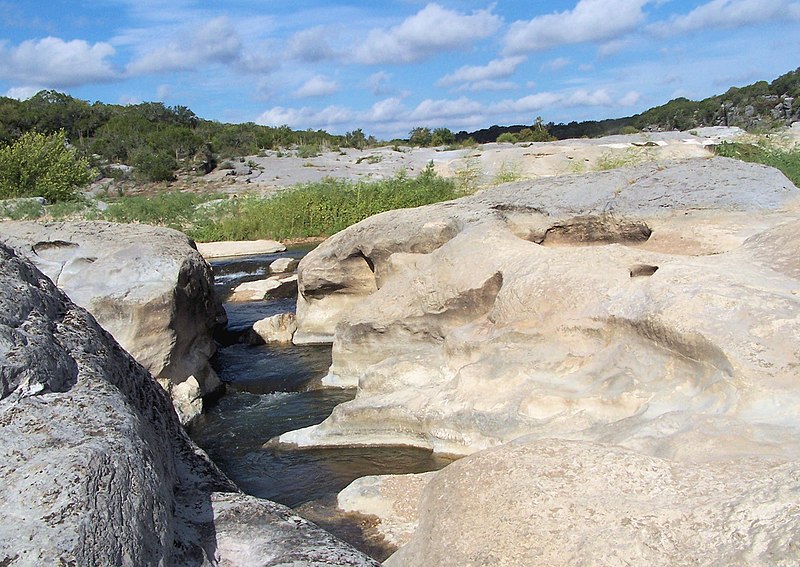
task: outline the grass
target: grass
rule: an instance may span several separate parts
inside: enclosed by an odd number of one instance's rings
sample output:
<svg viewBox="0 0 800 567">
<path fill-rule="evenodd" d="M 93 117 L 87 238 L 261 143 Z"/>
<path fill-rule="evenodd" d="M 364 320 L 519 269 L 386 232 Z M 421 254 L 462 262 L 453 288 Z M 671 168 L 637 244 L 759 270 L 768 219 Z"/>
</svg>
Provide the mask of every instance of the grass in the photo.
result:
<svg viewBox="0 0 800 567">
<path fill-rule="evenodd" d="M 595 170 L 600 171 L 604 171 L 636 165 L 652 159 L 651 153 L 644 149 L 637 147 L 631 147 L 621 151 L 620 150 L 614 151 L 610 150 L 603 153 L 597 160 L 595 164 Z"/>
<path fill-rule="evenodd" d="M 198 241 L 245 240 L 264 238 L 283 240 L 328 236 L 377 213 L 393 209 L 414 207 L 460 197 L 455 182 L 437 176 L 431 165 L 413 179 L 403 172 L 388 180 L 357 182 L 330 178 L 285 189 L 270 197 L 229 198 L 225 195 L 171 191 L 152 196 L 126 196 L 112 201 L 104 212 L 92 207 L 89 202 L 47 207 L 45 215 L 54 218 L 82 218 L 127 223 L 142 223 L 173 228 L 181 231 Z M 40 211 L 31 218 L 43 216 Z"/>
<path fill-rule="evenodd" d="M 733 142 L 725 142 L 715 147 L 715 155 L 737 159 L 748 162 L 758 163 L 776 168 L 783 172 L 792 182 L 796 186 L 800 187 L 800 146 L 782 147 L 765 142 L 757 143 Z"/>
<path fill-rule="evenodd" d="M 434 175 L 423 174 L 415 178 L 399 176 L 388 180 L 363 182 L 330 179 L 286 189 L 269 198 L 248 198 L 232 200 L 220 216 L 196 222 L 185 231 L 198 241 L 236 240 L 263 238 L 285 240 L 311 237 L 328 236 L 377 213 L 394 209 L 414 207 L 455 198 L 458 194 L 453 183 Z"/>
</svg>

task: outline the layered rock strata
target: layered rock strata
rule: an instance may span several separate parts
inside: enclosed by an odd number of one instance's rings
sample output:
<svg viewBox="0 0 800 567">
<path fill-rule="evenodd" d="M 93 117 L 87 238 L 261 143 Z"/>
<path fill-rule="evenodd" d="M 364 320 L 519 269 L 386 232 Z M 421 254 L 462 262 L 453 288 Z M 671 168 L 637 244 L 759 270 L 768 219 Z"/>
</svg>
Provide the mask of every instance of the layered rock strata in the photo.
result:
<svg viewBox="0 0 800 567">
<path fill-rule="evenodd" d="M 183 422 L 188 422 L 202 411 L 202 398 L 220 388 L 221 383 L 208 361 L 216 350 L 212 335 L 215 327 L 225 321 L 225 315 L 214 293 L 211 269 L 185 235 L 173 230 L 142 225 L 126 225 L 98 222 L 54 223 L 9 222 L 0 224 L 0 240 L 15 248 L 27 257 L 77 304 L 88 309 L 103 327 L 170 392 Z"/>
<path fill-rule="evenodd" d="M 0 422 L 4 433 L 0 438 L 0 527 L 0 565 L 76 565 L 377 565 L 372 561 L 281 506 L 242 495 L 188 438 L 165 391 L 84 309 L 75 305 L 44 275 L 5 245 L 0 245 Z"/>
</svg>

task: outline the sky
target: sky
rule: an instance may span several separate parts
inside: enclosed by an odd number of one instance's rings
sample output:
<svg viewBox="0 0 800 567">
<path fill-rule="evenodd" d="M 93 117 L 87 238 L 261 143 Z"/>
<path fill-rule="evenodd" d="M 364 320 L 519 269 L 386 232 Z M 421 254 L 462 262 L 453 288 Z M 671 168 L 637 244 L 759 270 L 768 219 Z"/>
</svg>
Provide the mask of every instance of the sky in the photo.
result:
<svg viewBox="0 0 800 567">
<path fill-rule="evenodd" d="M 159 101 L 169 106 L 189 106 L 199 117 L 226 122 L 247 122 L 298 129 L 323 129 L 339 135 L 358 128 L 382 140 L 405 136 L 418 126 L 470 131 L 494 125 L 532 124 L 537 117 L 553 123 L 629 116 L 681 96 L 697 100 L 760 80 L 770 80 L 800 66 L 800 0 L 604 0 L 418 1 L 414 0 L 352 1 L 229 0 L 224 2 L 185 0 L 0 0 L 0 94 L 23 100 L 42 89 L 54 89 L 84 100 L 120 104 Z"/>
</svg>

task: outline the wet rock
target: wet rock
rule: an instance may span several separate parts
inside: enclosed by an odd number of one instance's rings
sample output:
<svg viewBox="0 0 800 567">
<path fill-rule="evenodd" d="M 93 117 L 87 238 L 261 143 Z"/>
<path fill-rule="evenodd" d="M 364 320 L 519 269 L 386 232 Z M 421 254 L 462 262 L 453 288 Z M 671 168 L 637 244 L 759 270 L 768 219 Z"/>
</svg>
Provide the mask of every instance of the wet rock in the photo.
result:
<svg viewBox="0 0 800 567">
<path fill-rule="evenodd" d="M 234 302 L 260 301 L 266 298 L 276 299 L 293 297 L 297 292 L 297 275 L 291 275 L 289 276 L 283 275 L 281 276 L 273 276 L 265 279 L 242 283 L 235 288 L 228 300 Z"/>
<path fill-rule="evenodd" d="M 285 258 L 280 258 L 270 263 L 269 268 L 271 274 L 284 274 L 294 272 L 299 263 L 299 259 L 295 258 L 283 257 Z"/>
<path fill-rule="evenodd" d="M 258 321 L 253 324 L 251 341 L 253 344 L 276 343 L 291 343 L 293 335 L 296 330 L 296 323 L 294 313 L 282 313 L 265 318 Z"/>
</svg>

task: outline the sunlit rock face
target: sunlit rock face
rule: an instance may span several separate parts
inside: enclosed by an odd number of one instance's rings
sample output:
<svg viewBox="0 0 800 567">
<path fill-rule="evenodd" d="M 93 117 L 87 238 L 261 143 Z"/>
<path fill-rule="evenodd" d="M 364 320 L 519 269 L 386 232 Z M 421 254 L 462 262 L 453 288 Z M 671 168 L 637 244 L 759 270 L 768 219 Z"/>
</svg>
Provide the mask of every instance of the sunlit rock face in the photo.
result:
<svg viewBox="0 0 800 567">
<path fill-rule="evenodd" d="M 323 424 L 281 435 L 280 442 L 305 446 L 403 444 L 466 457 L 421 483 L 372 480 L 369 487 L 354 485 L 343 500 L 349 509 L 379 514 L 387 535 L 405 534 L 407 544 L 388 562 L 393 565 L 534 564 L 796 564 L 800 446 L 800 191 L 777 170 L 719 158 L 645 165 L 616 171 L 512 183 L 456 201 L 373 217 L 329 239 L 300 263 L 299 331 L 331 337 L 334 358 L 326 384 L 358 387 L 355 399 L 339 406 Z M 422 496 L 416 516 L 396 510 L 417 500 L 399 492 L 411 485 Z M 433 234 L 427 248 L 410 246 L 416 234 Z M 412 537 L 409 523 L 420 522 Z"/>
<path fill-rule="evenodd" d="M 142 225 L 127 225 L 99 222 L 67 222 L 55 223 L 9 222 L 0 224 L 0 240 L 14 247 L 27 257 L 76 303 L 89 310 L 102 326 L 171 393 L 177 410 L 183 422 L 189 422 L 202 411 L 202 398 L 218 389 L 222 385 L 208 361 L 215 351 L 212 329 L 226 318 L 213 289 L 213 276 L 209 267 L 186 236 L 173 230 Z"/>
<path fill-rule="evenodd" d="M 689 423 L 698 415 L 722 416 L 752 425 L 751 437 L 719 449 L 726 453 L 747 452 L 765 428 L 795 427 L 800 416 L 800 396 L 796 388 L 800 332 L 798 191 L 780 172 L 765 167 L 716 158 L 509 184 L 453 202 L 375 216 L 338 234 L 309 254 L 300 265 L 299 333 L 333 336 L 333 362 L 327 384 L 359 387 L 355 400 L 338 407 L 322 425 L 284 435 L 280 440 L 300 445 L 407 444 L 462 456 L 528 434 L 612 441 L 657 455 L 672 456 L 691 450 L 671 438 L 684 430 L 679 417 L 655 435 L 649 430 L 660 416 L 681 416 Z M 783 438 L 774 451 L 791 451 Z"/>
</svg>

